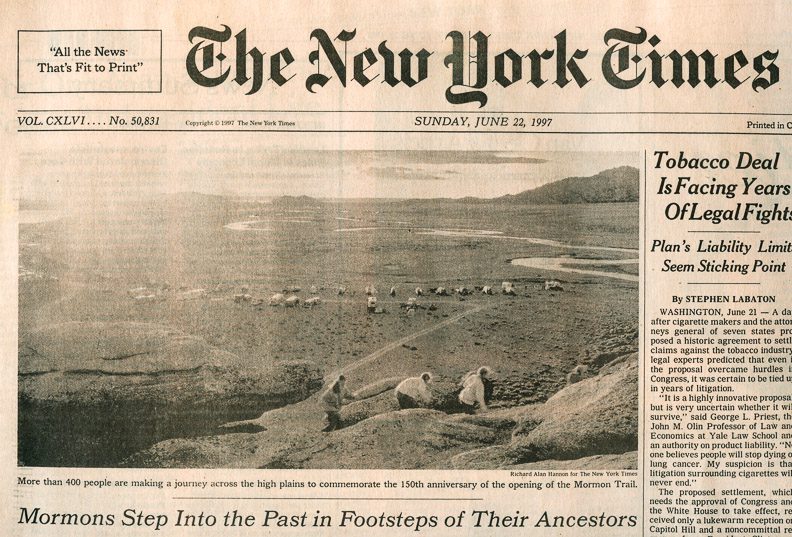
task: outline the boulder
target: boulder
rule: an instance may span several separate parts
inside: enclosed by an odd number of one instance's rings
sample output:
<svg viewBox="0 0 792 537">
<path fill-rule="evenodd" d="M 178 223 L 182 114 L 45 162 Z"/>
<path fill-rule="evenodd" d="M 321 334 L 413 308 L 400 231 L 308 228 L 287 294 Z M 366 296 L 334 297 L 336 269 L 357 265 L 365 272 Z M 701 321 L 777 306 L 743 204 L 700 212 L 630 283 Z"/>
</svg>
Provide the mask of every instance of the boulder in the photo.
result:
<svg viewBox="0 0 792 537">
<path fill-rule="evenodd" d="M 400 376 L 396 376 L 394 377 L 389 377 L 367 385 L 359 389 L 352 394 L 358 399 L 365 399 L 382 393 L 389 390 L 393 390 L 406 377 Z"/>
<path fill-rule="evenodd" d="M 383 413 L 399 410 L 399 406 L 395 394 L 393 390 L 388 390 L 377 395 L 357 401 L 352 402 L 343 406 L 340 414 L 342 425 L 346 427 Z"/>
<path fill-rule="evenodd" d="M 636 450 L 638 442 L 638 366 L 637 353 L 627 359 L 606 369 L 599 374 L 562 389 L 532 412 L 523 417 L 514 434 L 506 453 L 508 460 L 515 464 L 547 460 L 562 460 L 577 459 L 593 455 L 618 454 Z"/>
<path fill-rule="evenodd" d="M 448 459 L 457 453 L 496 442 L 498 438 L 497 432 L 489 428 L 467 423 L 449 422 L 445 413 L 427 409 L 407 409 L 380 414 L 357 424 L 325 435 L 321 444 L 309 445 L 302 449 L 298 447 L 279 462 L 286 467 L 315 468 L 366 468 L 370 469 L 393 468 L 399 469 L 448 467 Z"/>
<path fill-rule="evenodd" d="M 18 369 L 19 425 L 19 463 L 25 465 L 70 466 L 113 466 L 126 456 L 166 438 L 194 436 L 214 432 L 218 425 L 231 420 L 258 416 L 266 409 L 303 399 L 321 387 L 321 373 L 313 363 L 306 361 L 282 362 L 262 366 L 258 360 L 248 360 L 210 345 L 203 339 L 161 325 L 129 322 L 69 322 L 45 327 L 21 337 Z"/>
</svg>

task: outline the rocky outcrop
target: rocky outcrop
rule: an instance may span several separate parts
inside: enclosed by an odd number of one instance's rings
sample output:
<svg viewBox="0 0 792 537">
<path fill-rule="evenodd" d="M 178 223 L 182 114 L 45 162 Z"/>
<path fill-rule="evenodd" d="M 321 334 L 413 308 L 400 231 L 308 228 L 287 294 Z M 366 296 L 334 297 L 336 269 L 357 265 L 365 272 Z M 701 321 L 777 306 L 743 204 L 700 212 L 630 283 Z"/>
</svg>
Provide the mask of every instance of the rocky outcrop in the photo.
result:
<svg viewBox="0 0 792 537">
<path fill-rule="evenodd" d="M 257 427 L 260 432 L 162 442 L 128 459 L 124 464 L 130 466 L 181 467 L 294 468 L 439 468 L 480 469 L 504 468 L 519 469 L 628 469 L 637 467 L 637 353 L 603 367 L 599 374 L 562 389 L 545 403 L 500 409 L 476 415 L 452 414 L 432 409 L 398 410 L 393 390 L 388 390 L 346 405 L 341 412 L 344 429 L 330 433 L 322 433 L 322 413 L 316 395 L 299 403 L 265 413 L 259 418 L 238 424 Z M 440 401 L 450 399 L 451 383 L 436 392 Z"/>
<path fill-rule="evenodd" d="M 514 463 L 523 463 L 554 459 L 561 460 L 574 459 L 601 454 L 618 454 L 637 449 L 638 427 L 638 354 L 633 354 L 614 365 L 605 367 L 595 376 L 572 385 L 560 391 L 533 412 L 525 416 L 515 430 L 507 454 Z"/>
<path fill-rule="evenodd" d="M 137 467 L 188 467 L 293 468 L 363 468 L 367 469 L 398 468 L 446 468 L 450 457 L 468 450 L 504 441 L 509 434 L 486 426 L 453 419 L 443 412 L 429 409 L 414 409 L 385 412 L 331 433 L 320 433 L 318 419 L 315 427 L 289 427 L 280 409 L 269 413 L 269 418 L 260 420 L 265 430 L 256 434 L 235 434 L 223 436 L 173 440 L 162 442 L 129 458 L 123 465 Z M 306 410 L 302 403 L 295 406 Z"/>
<path fill-rule="evenodd" d="M 321 375 L 316 366 L 306 361 L 283 362 L 267 365 L 213 347 L 200 338 L 159 325 L 140 323 L 69 322 L 46 327 L 24 336 L 20 344 L 19 363 L 19 463 L 25 465 L 115 465 L 126 456 L 166 438 L 187 437 L 216 432 L 217 426 L 230 420 L 256 416 L 268 408 L 304 399 L 321 386 Z M 59 449 L 66 442 L 72 449 Z"/>
<path fill-rule="evenodd" d="M 632 451 L 621 454 L 599 455 L 570 460 L 547 460 L 530 463 L 519 464 L 507 467 L 507 469 L 528 471 L 537 470 L 636 470 L 638 467 L 638 455 L 637 451 Z"/>
<path fill-rule="evenodd" d="M 513 468 L 532 463 L 538 468 L 548 461 L 576 460 L 611 454 L 619 455 L 636 450 L 638 441 L 638 367 L 637 354 L 621 357 L 601 369 L 598 375 L 582 380 L 559 391 L 545 403 L 508 411 L 517 423 L 510 442 L 460 454 L 452 459 L 452 465 L 459 469 Z M 605 459 L 591 459 L 585 464 L 606 463 Z M 607 465 L 614 461 L 608 459 Z"/>
<path fill-rule="evenodd" d="M 348 427 L 362 421 L 385 413 L 399 410 L 399 406 L 397 402 L 395 394 L 392 389 L 377 395 L 347 404 L 342 409 L 341 414 L 342 426 Z"/>
<path fill-rule="evenodd" d="M 428 409 L 410 409 L 385 413 L 363 421 L 352 427 L 346 428 L 327 438 L 327 444 L 320 449 L 297 451 L 290 456 L 295 466 L 306 468 L 368 468 L 372 469 L 391 468 L 407 469 L 412 468 L 443 468 L 450 457 L 471 447 L 489 445 L 499 440 L 497 431 L 480 425 L 450 421 L 445 413 Z"/>
</svg>

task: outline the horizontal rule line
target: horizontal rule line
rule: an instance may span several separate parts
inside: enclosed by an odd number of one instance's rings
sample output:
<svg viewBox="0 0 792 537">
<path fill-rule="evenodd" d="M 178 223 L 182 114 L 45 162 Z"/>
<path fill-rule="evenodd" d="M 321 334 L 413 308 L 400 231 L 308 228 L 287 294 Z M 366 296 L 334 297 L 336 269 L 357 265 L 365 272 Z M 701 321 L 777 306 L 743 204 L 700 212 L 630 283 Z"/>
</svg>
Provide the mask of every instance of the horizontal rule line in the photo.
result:
<svg viewBox="0 0 792 537">
<path fill-rule="evenodd" d="M 483 498 L 433 498 L 429 497 L 423 498 L 395 498 L 357 497 L 173 497 L 174 500 L 307 500 L 330 501 L 483 501 Z"/>
<path fill-rule="evenodd" d="M 688 233 L 743 233 L 756 234 L 761 233 L 761 231 L 751 230 L 688 230 Z"/>
<path fill-rule="evenodd" d="M 27 33 L 50 33 L 57 32 L 55 33 L 70 32 L 162 32 L 162 29 L 97 29 L 56 29 L 52 30 L 30 29 L 23 29 L 17 30 L 18 33 L 22 32 Z"/>
<path fill-rule="evenodd" d="M 761 282 L 687 282 L 688 285 L 761 285 Z"/>
<path fill-rule="evenodd" d="M 136 132 L 140 133 L 153 132 L 224 133 L 357 133 L 438 134 L 536 134 L 553 135 L 621 135 L 625 134 L 636 135 L 721 135 L 751 136 L 792 136 L 792 131 L 782 132 L 752 132 L 660 131 L 527 131 L 523 130 L 515 131 L 447 130 L 405 130 L 371 129 L 360 130 L 352 129 L 343 130 L 335 129 L 320 130 L 316 129 L 207 129 L 203 130 L 189 129 L 17 129 L 17 132 Z"/>
<path fill-rule="evenodd" d="M 183 112 L 232 113 L 365 113 L 401 113 L 412 114 L 416 113 L 429 114 L 544 114 L 567 115 L 701 115 L 705 116 L 711 115 L 780 116 L 792 116 L 792 113 L 756 112 L 699 112 L 671 111 L 667 112 L 615 111 L 596 112 L 590 111 L 586 112 L 578 111 L 503 111 L 499 110 L 481 111 L 431 110 L 313 110 L 287 109 L 283 110 L 271 109 L 241 109 L 237 110 L 231 109 L 21 109 L 17 113 L 66 112 Z"/>
</svg>

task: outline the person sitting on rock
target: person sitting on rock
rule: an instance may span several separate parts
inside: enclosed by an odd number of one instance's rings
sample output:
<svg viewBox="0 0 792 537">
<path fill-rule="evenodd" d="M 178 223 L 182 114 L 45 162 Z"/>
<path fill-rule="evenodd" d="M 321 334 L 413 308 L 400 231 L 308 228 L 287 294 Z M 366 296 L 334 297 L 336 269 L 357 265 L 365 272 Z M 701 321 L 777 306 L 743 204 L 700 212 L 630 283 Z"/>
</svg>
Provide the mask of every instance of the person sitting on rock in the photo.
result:
<svg viewBox="0 0 792 537">
<path fill-rule="evenodd" d="M 432 403 L 433 397 L 428 385 L 432 379 L 432 375 L 428 372 L 424 372 L 418 377 L 413 377 L 403 380 L 395 389 L 396 396 L 400 409 L 420 408 L 422 406 L 426 406 Z"/>
<path fill-rule="evenodd" d="M 493 387 L 493 383 L 488 377 L 491 373 L 490 369 L 486 366 L 482 366 L 475 372 L 470 372 L 463 377 L 462 388 L 458 398 L 466 413 L 472 414 L 475 413 L 477 405 L 479 410 L 484 411 L 488 410 L 487 401 L 488 400 L 486 382 L 489 381 L 490 386 L 489 393 L 490 398 Z"/>
<path fill-rule="evenodd" d="M 340 411 L 345 399 L 355 399 L 355 397 L 346 390 L 345 385 L 346 379 L 344 375 L 339 375 L 329 388 L 323 394 L 320 399 L 322 407 L 325 412 L 328 425 L 321 432 L 330 432 L 341 428 L 341 424 Z"/>
</svg>

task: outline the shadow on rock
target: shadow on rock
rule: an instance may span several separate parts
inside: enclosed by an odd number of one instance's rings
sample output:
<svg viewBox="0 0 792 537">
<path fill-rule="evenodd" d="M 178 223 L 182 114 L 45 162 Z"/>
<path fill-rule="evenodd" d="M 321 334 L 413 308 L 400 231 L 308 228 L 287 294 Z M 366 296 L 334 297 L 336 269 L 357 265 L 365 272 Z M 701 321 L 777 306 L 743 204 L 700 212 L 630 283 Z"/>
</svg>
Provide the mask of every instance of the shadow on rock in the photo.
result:
<svg viewBox="0 0 792 537">
<path fill-rule="evenodd" d="M 399 468 L 450 468 L 473 469 L 514 468 L 588 468 L 593 469 L 634 468 L 637 463 L 637 353 L 601 369 L 601 373 L 561 390 L 545 403 L 500 409 L 474 415 L 451 414 L 435 409 L 417 409 L 399 410 L 393 389 L 366 387 L 357 392 L 375 394 L 347 405 L 340 412 L 344 428 L 330 433 L 319 432 L 323 425 L 318 397 L 271 411 L 249 422 L 265 429 L 258 433 L 171 440 L 157 444 L 125 461 L 128 466 L 271 468 L 346 468 L 380 469 Z M 437 397 L 437 405 L 455 399 L 456 385 L 450 382 L 433 390 L 436 396 L 446 390 L 447 396 Z"/>
<path fill-rule="evenodd" d="M 637 450 L 638 440 L 638 366 L 637 353 L 625 357 L 621 357 L 601 370 L 599 374 L 562 389 L 545 403 L 528 409 L 520 416 L 510 442 L 501 446 L 492 446 L 456 456 L 452 461 L 455 468 L 510 468 L 526 463 L 534 463 L 542 467 L 543 462 L 581 459 L 593 456 L 614 454 L 618 455 Z"/>
<path fill-rule="evenodd" d="M 232 420 L 258 416 L 266 409 L 304 399 L 321 386 L 321 374 L 315 365 L 307 361 L 283 362 L 264 367 L 212 346 L 200 338 L 158 325 L 142 323 L 71 322 L 48 326 L 25 336 L 19 362 L 19 464 L 31 466 L 115 466 L 126 456 L 167 438 L 186 437 L 215 433 L 218 425 Z"/>
</svg>

